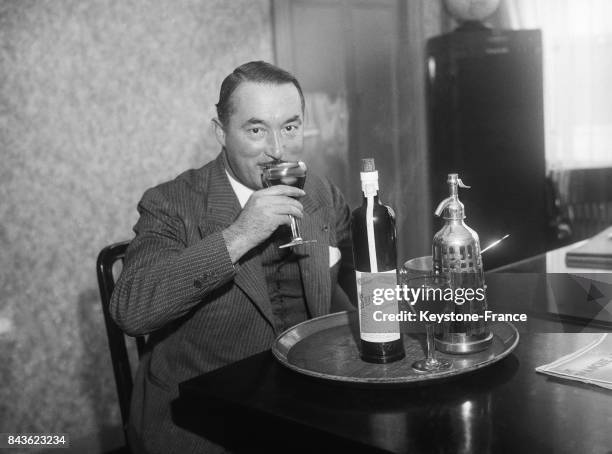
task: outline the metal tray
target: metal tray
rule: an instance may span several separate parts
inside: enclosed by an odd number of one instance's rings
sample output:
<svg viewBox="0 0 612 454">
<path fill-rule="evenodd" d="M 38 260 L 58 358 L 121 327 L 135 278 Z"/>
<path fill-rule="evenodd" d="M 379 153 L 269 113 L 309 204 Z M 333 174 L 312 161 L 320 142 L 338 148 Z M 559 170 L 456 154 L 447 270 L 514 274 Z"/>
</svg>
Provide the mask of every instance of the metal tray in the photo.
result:
<svg viewBox="0 0 612 454">
<path fill-rule="evenodd" d="M 272 348 L 273 356 L 285 366 L 297 372 L 322 379 L 359 385 L 406 385 L 447 378 L 470 372 L 487 366 L 500 360 L 509 354 L 519 342 L 519 333 L 511 323 L 502 322 L 492 323 L 489 328 L 493 334 L 493 340 L 490 348 L 477 353 L 462 355 L 451 355 L 436 353 L 441 357 L 453 360 L 453 367 L 449 370 L 422 374 L 412 370 L 411 364 L 424 356 L 425 335 L 404 334 L 405 358 L 389 364 L 374 364 L 365 362 L 360 358 L 358 349 L 359 335 L 357 313 L 345 311 L 320 317 L 303 322 L 282 333 L 276 340 Z"/>
</svg>

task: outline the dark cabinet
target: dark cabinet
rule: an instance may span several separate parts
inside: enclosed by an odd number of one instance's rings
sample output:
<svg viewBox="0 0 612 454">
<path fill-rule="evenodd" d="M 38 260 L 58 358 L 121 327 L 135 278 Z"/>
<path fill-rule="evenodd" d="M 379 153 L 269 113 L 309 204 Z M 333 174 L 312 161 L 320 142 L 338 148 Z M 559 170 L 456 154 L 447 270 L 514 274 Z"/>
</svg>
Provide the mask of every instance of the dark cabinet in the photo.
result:
<svg viewBox="0 0 612 454">
<path fill-rule="evenodd" d="M 447 173 L 456 172 L 471 189 L 461 190 L 460 197 L 466 208 L 466 223 L 478 232 L 482 247 L 509 232 L 511 236 L 483 257 L 485 268 L 490 269 L 545 251 L 547 222 L 546 213 L 542 57 L 541 34 L 539 30 L 499 31 L 477 29 L 457 31 L 430 39 L 427 44 L 426 58 L 430 185 L 434 205 L 448 195 L 446 181 Z M 434 232 L 442 224 L 434 221 Z"/>
</svg>

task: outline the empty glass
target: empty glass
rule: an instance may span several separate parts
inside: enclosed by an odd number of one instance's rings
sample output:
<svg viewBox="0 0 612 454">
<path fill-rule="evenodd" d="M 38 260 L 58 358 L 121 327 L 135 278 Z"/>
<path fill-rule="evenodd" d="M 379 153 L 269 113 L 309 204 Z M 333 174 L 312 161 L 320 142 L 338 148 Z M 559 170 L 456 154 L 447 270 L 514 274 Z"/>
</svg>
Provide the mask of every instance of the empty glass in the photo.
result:
<svg viewBox="0 0 612 454">
<path fill-rule="evenodd" d="M 415 277 L 423 276 L 427 276 L 433 274 L 433 266 L 432 255 L 418 257 L 407 260 L 400 269 L 400 273 L 404 279 L 409 279 Z"/>
<path fill-rule="evenodd" d="M 420 311 L 429 311 L 428 315 L 437 314 L 443 314 L 447 305 L 443 298 L 444 291 L 450 288 L 450 283 L 448 278 L 444 276 L 430 274 L 404 279 L 402 284 L 415 291 L 410 293 L 415 298 L 410 303 L 410 308 L 417 316 L 417 320 L 421 320 Z M 424 321 L 426 332 L 426 357 L 413 363 L 412 367 L 415 371 L 423 373 L 444 370 L 446 370 L 452 367 L 452 361 L 442 358 L 437 358 L 435 348 L 435 340 L 434 335 L 436 321 L 426 317 L 428 321 Z"/>
</svg>

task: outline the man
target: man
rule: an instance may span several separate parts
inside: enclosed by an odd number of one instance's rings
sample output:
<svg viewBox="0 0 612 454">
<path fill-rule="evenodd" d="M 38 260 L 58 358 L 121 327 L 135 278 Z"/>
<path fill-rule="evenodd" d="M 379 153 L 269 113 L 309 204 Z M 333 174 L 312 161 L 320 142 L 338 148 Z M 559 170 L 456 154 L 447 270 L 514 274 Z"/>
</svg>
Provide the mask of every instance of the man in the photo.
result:
<svg viewBox="0 0 612 454">
<path fill-rule="evenodd" d="M 163 453 L 218 452 L 221 448 L 174 425 L 171 419 L 170 402 L 177 397 L 179 382 L 270 348 L 277 335 L 296 323 L 351 306 L 346 294 L 338 284 L 339 275 L 347 277 L 344 288 L 353 293 L 351 245 L 349 231 L 349 209 L 338 189 L 327 181 L 309 173 L 304 190 L 284 185 L 262 188 L 260 164 L 279 159 L 298 159 L 303 147 L 304 99 L 299 83 L 291 74 L 265 62 L 250 62 L 239 67 L 223 81 L 214 126 L 222 150 L 217 158 L 200 169 L 187 171 L 174 180 L 146 191 L 138 207 L 141 216 L 134 228 L 136 235 L 128 248 L 123 271 L 117 283 L 111 302 L 111 313 L 120 327 L 129 335 L 149 335 L 147 352 L 141 360 L 135 382 L 130 414 L 131 443 L 144 452 Z M 303 236 L 318 242 L 289 249 L 278 249 L 279 245 L 287 242 L 290 216 L 299 217 Z"/>
</svg>

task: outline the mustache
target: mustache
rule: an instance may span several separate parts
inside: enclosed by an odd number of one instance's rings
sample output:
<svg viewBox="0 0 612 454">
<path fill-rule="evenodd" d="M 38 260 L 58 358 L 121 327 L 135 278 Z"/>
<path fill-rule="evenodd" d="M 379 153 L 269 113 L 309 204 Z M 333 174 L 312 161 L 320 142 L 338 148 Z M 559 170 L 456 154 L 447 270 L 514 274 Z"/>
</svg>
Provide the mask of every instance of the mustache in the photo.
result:
<svg viewBox="0 0 612 454">
<path fill-rule="evenodd" d="M 260 167 L 265 168 L 278 165 L 282 163 L 289 162 L 282 159 L 272 159 L 272 160 L 264 162 L 259 162 L 256 164 Z"/>
</svg>

